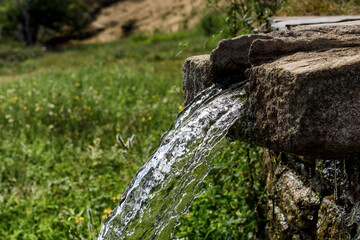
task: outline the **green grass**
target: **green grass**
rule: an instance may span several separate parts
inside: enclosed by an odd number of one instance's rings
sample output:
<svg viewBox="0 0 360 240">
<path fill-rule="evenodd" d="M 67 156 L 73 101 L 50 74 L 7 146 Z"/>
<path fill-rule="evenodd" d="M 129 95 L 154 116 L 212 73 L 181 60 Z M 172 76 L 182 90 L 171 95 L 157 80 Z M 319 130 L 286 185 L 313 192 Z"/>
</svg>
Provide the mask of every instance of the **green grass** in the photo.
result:
<svg viewBox="0 0 360 240">
<path fill-rule="evenodd" d="M 173 37 L 160 36 L 152 39 L 127 39 L 107 44 L 71 47 L 53 52 L 31 55 L 12 61 L 5 61 L 0 69 L 0 234 L 2 239 L 91 239 L 96 236 L 102 221 L 115 206 L 119 197 L 137 170 L 157 147 L 161 134 L 166 131 L 177 114 L 183 107 L 181 72 L 183 62 L 186 56 L 209 52 L 215 46 L 204 47 L 207 38 L 190 35 L 185 38 L 180 35 Z M 176 234 L 187 239 L 236 239 L 241 236 L 251 237 L 262 218 L 253 213 L 261 187 L 258 182 L 251 184 L 257 190 L 252 194 L 242 192 L 249 188 L 245 181 L 253 174 L 260 174 L 248 169 L 245 156 L 246 151 L 242 143 L 231 143 L 215 161 L 217 168 L 210 175 L 207 182 L 213 182 L 214 187 L 196 201 L 190 213 L 184 216 Z M 131 149 L 125 149 L 115 141 L 117 132 L 126 140 L 134 134 L 136 138 Z M 189 46 L 180 56 L 176 56 L 179 41 L 189 41 Z M 239 226 L 243 226 L 244 232 L 239 232 Z M 29 52 L 36 50 L 22 49 Z"/>
</svg>

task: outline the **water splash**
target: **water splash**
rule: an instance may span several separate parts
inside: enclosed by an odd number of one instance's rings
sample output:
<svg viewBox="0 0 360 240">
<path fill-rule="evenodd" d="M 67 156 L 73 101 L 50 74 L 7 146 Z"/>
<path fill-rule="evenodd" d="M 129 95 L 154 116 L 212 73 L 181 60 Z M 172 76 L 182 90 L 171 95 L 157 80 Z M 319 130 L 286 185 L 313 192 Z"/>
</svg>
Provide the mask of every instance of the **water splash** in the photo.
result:
<svg viewBox="0 0 360 240">
<path fill-rule="evenodd" d="M 169 131 L 163 136 L 159 147 L 150 157 L 146 163 L 136 174 L 122 195 L 116 207 L 102 225 L 99 235 L 98 240 L 109 239 L 169 239 L 177 219 L 186 212 L 195 198 L 202 193 L 200 184 L 212 167 L 212 159 L 216 153 L 216 148 L 223 140 L 228 130 L 240 116 L 240 111 L 244 94 L 242 90 L 243 82 L 232 86 L 224 90 L 214 86 L 203 91 L 178 115 Z"/>
</svg>

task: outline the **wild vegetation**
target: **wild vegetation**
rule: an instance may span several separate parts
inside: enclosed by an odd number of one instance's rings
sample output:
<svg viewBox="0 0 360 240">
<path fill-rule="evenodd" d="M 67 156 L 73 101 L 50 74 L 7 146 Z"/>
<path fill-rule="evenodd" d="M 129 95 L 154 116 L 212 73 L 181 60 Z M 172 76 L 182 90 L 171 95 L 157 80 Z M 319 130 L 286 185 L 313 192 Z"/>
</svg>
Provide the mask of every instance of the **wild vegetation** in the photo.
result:
<svg viewBox="0 0 360 240">
<path fill-rule="evenodd" d="M 269 21 L 270 17 L 274 16 L 277 11 L 285 4 L 285 0 L 268 1 L 269 0 L 246 0 L 248 1 L 240 0 L 208 0 L 208 5 L 211 10 L 216 13 L 220 20 L 222 24 L 216 24 L 221 26 L 222 28 L 219 34 L 225 37 L 234 37 L 238 35 L 262 31 L 269 31 L 270 29 Z"/>
<path fill-rule="evenodd" d="M 17 38 L 25 42 L 29 46 L 33 45 L 38 42 L 39 33 L 42 29 L 42 40 L 53 36 L 57 33 L 65 33 L 80 29 L 84 26 L 87 10 L 87 6 L 83 1 L 75 0 L 55 0 L 51 1 L 41 0 L 5 0 L 0 3 L 0 17 L 2 32 L 0 35 L 4 35 L 6 37 L 11 37 L 17 34 Z"/>
<path fill-rule="evenodd" d="M 31 55 L 27 59 L 16 61 L 0 70 L 2 82 L 0 89 L 0 180 L 0 218 L 0 235 L 10 239 L 92 239 L 96 235 L 101 223 L 115 206 L 120 195 L 136 171 L 155 149 L 162 134 L 183 107 L 181 79 L 181 68 L 184 57 L 209 51 L 214 46 L 204 49 L 205 38 L 179 34 L 171 36 L 162 34 L 145 39 L 135 37 L 105 45 L 77 46 L 63 51 Z M 210 221 L 213 236 L 233 236 L 239 226 L 247 222 L 244 233 L 254 232 L 258 220 L 252 209 L 257 201 L 256 192 L 242 193 L 242 189 L 255 188 L 261 190 L 257 182 L 251 186 L 243 179 L 249 177 L 249 167 L 244 165 L 246 149 L 241 143 L 231 143 L 217 160 L 216 169 L 226 174 L 212 173 L 209 179 L 215 186 L 194 205 L 195 210 L 185 216 L 177 235 L 191 239 L 201 238 L 208 234 Z M 191 40 L 189 46 L 181 56 L 176 56 L 178 41 L 184 38 Z M 136 135 L 126 148 L 116 141 L 115 134 L 120 134 L 125 141 Z M 193 231 L 194 222 L 203 226 Z M 213 208 L 213 213 L 206 216 L 209 208 Z"/>
<path fill-rule="evenodd" d="M 156 148 L 162 133 L 167 130 L 175 116 L 183 107 L 181 76 L 181 67 L 186 56 L 207 53 L 215 46 L 203 33 L 213 34 L 224 28 L 223 22 L 219 21 L 218 28 L 208 30 L 212 22 L 224 19 L 214 15 L 203 19 L 201 26 L 193 31 L 169 35 L 158 33 L 149 37 L 143 34 L 137 34 L 109 44 L 70 47 L 50 52 L 40 46 L 25 49 L 23 44 L 1 40 L 0 49 L 0 235 L 5 239 L 94 239 L 102 222 L 116 205 L 118 199 L 136 171 Z M 238 142 L 232 142 L 223 148 L 214 162 L 214 167 L 204 184 L 208 191 L 196 200 L 188 213 L 181 218 L 174 234 L 181 239 L 265 239 L 265 212 L 263 190 L 263 167 L 261 163 L 261 149 Z M 334 1 L 327 1 L 342 6 L 356 5 L 356 1 Z M 116 134 L 120 134 L 127 144 L 123 145 L 116 141 Z M 281 12 L 293 13 L 292 7 Z M 301 2 L 313 5 L 313 0 Z"/>
</svg>

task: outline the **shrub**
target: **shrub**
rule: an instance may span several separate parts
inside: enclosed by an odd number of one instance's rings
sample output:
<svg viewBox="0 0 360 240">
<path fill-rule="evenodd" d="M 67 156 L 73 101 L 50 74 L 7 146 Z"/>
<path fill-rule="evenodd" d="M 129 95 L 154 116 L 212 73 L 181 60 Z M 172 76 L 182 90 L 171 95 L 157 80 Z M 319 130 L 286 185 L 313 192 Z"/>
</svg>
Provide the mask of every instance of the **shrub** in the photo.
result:
<svg viewBox="0 0 360 240">
<path fill-rule="evenodd" d="M 270 29 L 269 22 L 269 18 L 275 14 L 282 6 L 286 0 L 277 0 L 273 1 L 267 0 L 208 0 L 208 7 L 213 10 L 218 12 L 219 15 L 223 17 L 225 23 L 223 27 L 222 32 L 225 37 L 232 37 L 246 33 L 262 31 L 266 31 Z"/>
<path fill-rule="evenodd" d="M 215 11 L 212 11 L 207 14 L 201 19 L 200 25 L 202 29 L 207 36 L 210 36 L 216 34 L 221 31 L 222 27 L 225 23 L 221 16 Z"/>
<path fill-rule="evenodd" d="M 82 28 L 84 24 L 87 9 L 85 4 L 84 4 L 79 0 L 54 0 L 50 1 L 46 0 L 20 0 L 12 1 L 6 0 L 2 5 L 1 16 L 3 24 L 4 32 L 8 37 L 17 34 L 19 38 L 27 43 L 27 45 L 32 45 L 36 43 L 38 39 L 38 34 L 40 27 L 42 27 L 53 30 L 57 33 L 69 32 L 74 30 L 78 30 Z"/>
</svg>

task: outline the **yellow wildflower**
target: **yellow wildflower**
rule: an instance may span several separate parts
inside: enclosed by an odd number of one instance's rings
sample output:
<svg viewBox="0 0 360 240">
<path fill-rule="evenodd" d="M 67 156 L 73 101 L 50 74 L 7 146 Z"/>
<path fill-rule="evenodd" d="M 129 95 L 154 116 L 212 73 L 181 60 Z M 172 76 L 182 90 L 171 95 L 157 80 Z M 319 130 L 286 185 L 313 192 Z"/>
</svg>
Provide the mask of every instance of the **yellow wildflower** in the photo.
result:
<svg viewBox="0 0 360 240">
<path fill-rule="evenodd" d="M 178 111 L 182 111 L 184 109 L 184 105 L 179 105 L 178 109 L 180 110 Z"/>
<path fill-rule="evenodd" d="M 83 108 L 86 110 L 91 110 L 91 107 L 86 105 L 85 103 L 83 106 Z"/>
<path fill-rule="evenodd" d="M 103 214 L 104 213 L 108 215 L 112 212 L 112 209 L 111 208 L 107 208 L 103 210 Z"/>
<path fill-rule="evenodd" d="M 74 220 L 76 225 L 77 224 L 84 222 L 82 221 L 84 221 L 84 217 L 78 216 L 77 217 L 76 216 Z"/>
<path fill-rule="evenodd" d="M 75 83 L 75 87 L 80 87 L 80 83 Z"/>
<path fill-rule="evenodd" d="M 105 208 L 107 209 L 104 209 L 103 213 L 104 211 L 104 215 L 102 215 L 102 219 L 104 219 L 104 221 L 107 217 L 112 211 L 110 208 Z"/>
<path fill-rule="evenodd" d="M 24 106 L 23 109 L 24 110 L 26 111 L 28 109 L 27 106 Z"/>
<path fill-rule="evenodd" d="M 9 100 L 13 103 L 16 103 L 18 101 L 18 97 L 16 96 L 12 98 Z"/>
<path fill-rule="evenodd" d="M 119 198 L 120 200 L 121 194 L 117 194 L 117 196 L 116 197 L 112 197 L 113 202 L 116 202 Z"/>
</svg>

